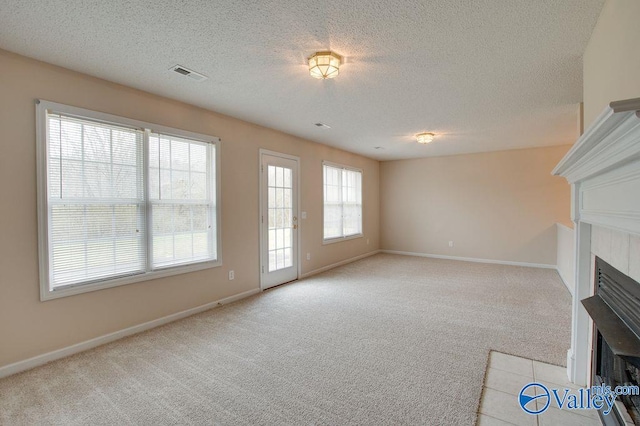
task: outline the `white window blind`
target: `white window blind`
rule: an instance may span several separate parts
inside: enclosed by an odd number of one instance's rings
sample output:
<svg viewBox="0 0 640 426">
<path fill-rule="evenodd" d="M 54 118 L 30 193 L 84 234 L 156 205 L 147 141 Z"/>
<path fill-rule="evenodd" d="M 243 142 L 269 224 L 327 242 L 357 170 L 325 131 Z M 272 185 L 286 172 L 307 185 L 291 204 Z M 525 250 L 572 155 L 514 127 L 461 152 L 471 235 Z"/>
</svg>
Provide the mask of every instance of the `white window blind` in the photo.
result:
<svg viewBox="0 0 640 426">
<path fill-rule="evenodd" d="M 149 143 L 150 158 L 149 165 L 150 197 L 153 227 L 152 262 L 153 268 L 159 268 L 197 261 L 216 259 L 215 177 L 211 165 L 215 163 L 215 152 L 210 144 L 159 134 L 151 133 Z"/>
<path fill-rule="evenodd" d="M 324 240 L 348 237 L 362 234 L 362 171 L 325 163 L 323 166 L 324 182 Z"/>
<path fill-rule="evenodd" d="M 145 272 L 146 244 L 146 231 L 144 215 L 143 164 L 143 131 L 57 114 L 47 114 L 48 168 L 49 244 L 50 284 L 51 288 Z"/>
<path fill-rule="evenodd" d="M 38 106 L 39 226 L 41 297 L 47 299 L 220 265 L 220 249 L 218 201 L 217 139 L 73 107 L 41 101 Z"/>
</svg>

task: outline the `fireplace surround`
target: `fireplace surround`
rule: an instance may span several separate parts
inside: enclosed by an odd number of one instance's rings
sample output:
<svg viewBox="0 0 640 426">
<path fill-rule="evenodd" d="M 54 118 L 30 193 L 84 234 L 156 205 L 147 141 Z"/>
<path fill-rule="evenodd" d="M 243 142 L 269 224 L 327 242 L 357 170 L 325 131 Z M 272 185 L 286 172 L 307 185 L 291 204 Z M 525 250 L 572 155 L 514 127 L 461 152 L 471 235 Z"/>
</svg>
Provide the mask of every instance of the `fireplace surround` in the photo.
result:
<svg viewBox="0 0 640 426">
<path fill-rule="evenodd" d="M 568 376 L 573 383 L 581 386 L 592 385 L 592 350 L 597 343 L 597 336 L 593 337 L 593 322 L 581 301 L 596 295 L 592 271 L 592 229 L 609 229 L 626 236 L 627 241 L 634 236 L 640 236 L 640 98 L 621 101 L 612 102 L 587 129 L 553 171 L 554 175 L 563 176 L 572 186 L 572 207 L 571 216 L 574 223 L 574 282 L 572 310 L 572 331 L 571 348 L 567 354 Z M 640 258 L 627 255 L 627 270 L 618 266 L 624 274 L 629 274 L 629 263 L 636 270 Z"/>
</svg>

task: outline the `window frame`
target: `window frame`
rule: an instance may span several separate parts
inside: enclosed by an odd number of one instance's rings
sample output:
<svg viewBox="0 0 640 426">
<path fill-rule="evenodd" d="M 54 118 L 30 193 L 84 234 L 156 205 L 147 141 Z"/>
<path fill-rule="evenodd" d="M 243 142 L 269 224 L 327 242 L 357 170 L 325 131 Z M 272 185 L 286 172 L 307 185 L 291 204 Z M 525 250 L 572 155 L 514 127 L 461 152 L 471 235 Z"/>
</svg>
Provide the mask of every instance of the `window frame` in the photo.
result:
<svg viewBox="0 0 640 426">
<path fill-rule="evenodd" d="M 322 227 L 323 245 L 332 244 L 365 237 L 364 236 L 364 174 L 363 169 L 323 160 L 322 164 Z M 324 219 L 325 209 L 325 197 L 324 195 L 325 191 L 324 168 L 326 166 L 342 169 L 361 173 L 361 232 L 357 234 L 353 234 L 348 236 L 343 236 L 327 238 L 324 237 L 324 229 L 325 223 Z"/>
<path fill-rule="evenodd" d="M 105 113 L 43 100 L 36 100 L 37 201 L 39 270 L 40 301 L 44 301 L 145 281 L 222 266 L 221 211 L 221 140 L 216 137 Z M 151 226 L 151 201 L 149 197 L 149 136 L 151 132 L 212 144 L 215 154 L 215 162 L 209 165 L 215 167 L 212 176 L 215 180 L 215 192 L 216 234 L 215 238 L 217 259 L 202 261 L 157 269 L 152 269 L 149 257 L 151 238 L 147 238 L 147 260 L 145 273 L 135 275 L 75 284 L 55 289 L 50 289 L 49 238 L 50 219 L 48 197 L 48 167 L 47 116 L 48 111 L 113 125 L 135 128 L 143 131 L 143 167 L 145 202 L 145 215 L 147 226 Z M 152 235 L 152 229 L 148 228 L 148 236 Z"/>
</svg>

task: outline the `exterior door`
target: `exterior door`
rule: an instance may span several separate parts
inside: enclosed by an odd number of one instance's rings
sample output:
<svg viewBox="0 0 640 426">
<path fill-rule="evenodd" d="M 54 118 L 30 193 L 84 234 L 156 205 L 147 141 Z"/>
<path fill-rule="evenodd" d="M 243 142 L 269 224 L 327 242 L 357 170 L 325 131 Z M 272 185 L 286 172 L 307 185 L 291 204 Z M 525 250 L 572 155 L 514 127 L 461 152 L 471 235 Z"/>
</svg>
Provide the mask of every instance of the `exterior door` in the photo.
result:
<svg viewBox="0 0 640 426">
<path fill-rule="evenodd" d="M 261 151 L 260 177 L 261 195 L 261 286 L 264 289 L 298 279 L 298 166 L 299 162 L 297 158 L 281 154 Z"/>
</svg>

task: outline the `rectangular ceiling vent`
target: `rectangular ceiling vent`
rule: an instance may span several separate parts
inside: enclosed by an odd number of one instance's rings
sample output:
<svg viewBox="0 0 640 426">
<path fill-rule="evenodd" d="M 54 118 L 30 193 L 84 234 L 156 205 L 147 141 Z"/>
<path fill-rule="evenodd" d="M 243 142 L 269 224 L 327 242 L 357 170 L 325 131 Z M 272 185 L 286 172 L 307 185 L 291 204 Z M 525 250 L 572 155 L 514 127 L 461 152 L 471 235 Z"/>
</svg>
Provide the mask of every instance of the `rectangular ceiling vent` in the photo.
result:
<svg viewBox="0 0 640 426">
<path fill-rule="evenodd" d="M 169 69 L 181 75 L 189 78 L 195 81 L 200 82 L 205 80 L 209 78 L 204 75 L 180 65 L 175 65 Z"/>
</svg>

